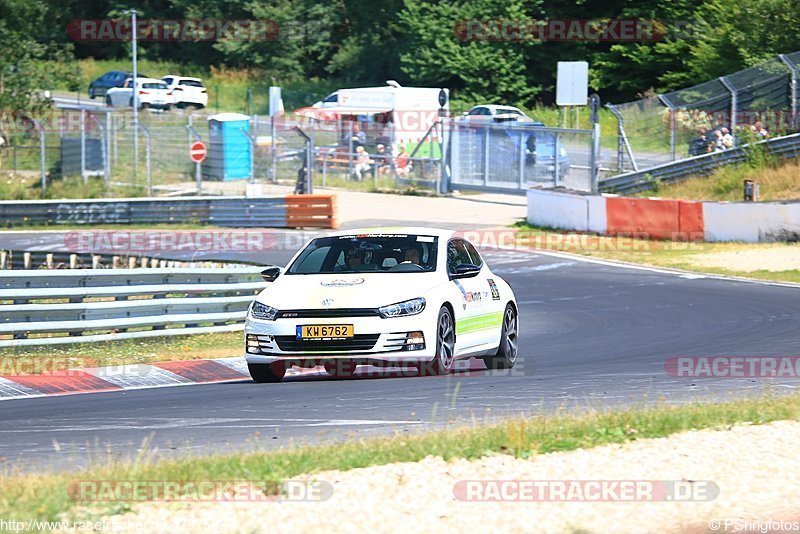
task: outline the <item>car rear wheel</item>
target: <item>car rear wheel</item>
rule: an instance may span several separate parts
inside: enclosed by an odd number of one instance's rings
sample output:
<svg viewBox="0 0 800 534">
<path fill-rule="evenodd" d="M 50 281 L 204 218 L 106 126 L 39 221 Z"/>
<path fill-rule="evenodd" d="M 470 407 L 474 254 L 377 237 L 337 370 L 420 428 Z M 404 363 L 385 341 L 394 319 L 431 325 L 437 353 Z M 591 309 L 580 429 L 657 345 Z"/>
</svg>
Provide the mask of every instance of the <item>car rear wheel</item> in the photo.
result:
<svg viewBox="0 0 800 534">
<path fill-rule="evenodd" d="M 283 362 L 274 362 L 267 364 L 262 364 L 248 363 L 248 369 L 251 376 L 254 381 L 260 383 L 272 383 L 279 382 L 285 377 L 286 367 Z"/>
<path fill-rule="evenodd" d="M 357 365 L 351 362 L 340 361 L 336 362 L 330 362 L 324 364 L 325 371 L 332 377 L 341 378 L 350 377 L 354 375 Z"/>
<path fill-rule="evenodd" d="M 432 364 L 432 369 L 435 374 L 441 375 L 450 373 L 453 368 L 455 360 L 455 333 L 453 316 L 448 308 L 444 306 L 440 309 L 437 321 L 436 354 Z"/>
<path fill-rule="evenodd" d="M 518 351 L 518 317 L 515 309 L 510 302 L 506 307 L 503 315 L 503 319 L 500 343 L 497 353 L 493 355 L 484 357 L 484 363 L 488 369 L 507 369 L 512 368 L 515 364 Z"/>
</svg>

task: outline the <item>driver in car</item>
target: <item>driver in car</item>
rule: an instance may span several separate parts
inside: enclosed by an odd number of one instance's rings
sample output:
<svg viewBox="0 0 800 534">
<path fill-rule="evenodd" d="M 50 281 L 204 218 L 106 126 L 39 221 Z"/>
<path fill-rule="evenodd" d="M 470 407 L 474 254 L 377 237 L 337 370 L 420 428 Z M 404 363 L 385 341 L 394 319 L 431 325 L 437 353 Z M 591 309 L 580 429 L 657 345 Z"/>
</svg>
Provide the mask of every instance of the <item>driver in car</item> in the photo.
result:
<svg viewBox="0 0 800 534">
<path fill-rule="evenodd" d="M 415 247 L 411 247 L 404 250 L 403 254 L 402 263 L 413 263 L 419 265 L 421 264 L 421 255 L 419 249 Z"/>
<path fill-rule="evenodd" d="M 363 267 L 364 263 L 363 253 L 356 249 L 351 249 L 346 251 L 345 255 L 345 259 L 347 267 L 353 270 L 358 270 Z"/>
</svg>

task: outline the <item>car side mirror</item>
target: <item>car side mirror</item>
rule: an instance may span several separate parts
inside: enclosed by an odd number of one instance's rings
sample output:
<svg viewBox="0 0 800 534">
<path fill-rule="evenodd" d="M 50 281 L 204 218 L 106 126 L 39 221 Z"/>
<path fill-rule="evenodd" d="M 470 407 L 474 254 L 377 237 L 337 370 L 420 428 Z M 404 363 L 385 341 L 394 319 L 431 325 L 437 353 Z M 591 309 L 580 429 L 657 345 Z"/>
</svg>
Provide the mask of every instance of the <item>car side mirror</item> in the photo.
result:
<svg viewBox="0 0 800 534">
<path fill-rule="evenodd" d="M 472 277 L 477 276 L 481 269 L 481 267 L 473 264 L 461 263 L 456 266 L 455 272 L 450 275 L 450 279 L 455 279 L 468 278 Z"/>
<path fill-rule="evenodd" d="M 280 275 L 281 271 L 280 267 L 274 266 L 265 269 L 261 271 L 261 275 L 263 279 L 267 282 L 272 282 L 276 280 L 279 275 Z"/>
</svg>

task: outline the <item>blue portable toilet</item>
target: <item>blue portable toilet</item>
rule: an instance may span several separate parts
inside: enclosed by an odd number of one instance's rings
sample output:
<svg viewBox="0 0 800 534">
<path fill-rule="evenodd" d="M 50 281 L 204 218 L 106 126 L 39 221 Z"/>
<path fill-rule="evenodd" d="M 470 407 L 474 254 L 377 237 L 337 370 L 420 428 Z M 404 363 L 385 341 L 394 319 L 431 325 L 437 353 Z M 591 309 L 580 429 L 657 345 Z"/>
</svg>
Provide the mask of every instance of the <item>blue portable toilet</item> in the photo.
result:
<svg viewBox="0 0 800 534">
<path fill-rule="evenodd" d="M 203 173 L 204 179 L 215 180 L 224 180 L 251 179 L 251 142 L 247 134 L 250 130 L 250 116 L 236 113 L 219 113 L 208 118 L 209 126 L 209 144 L 207 158 L 203 166 Z"/>
</svg>

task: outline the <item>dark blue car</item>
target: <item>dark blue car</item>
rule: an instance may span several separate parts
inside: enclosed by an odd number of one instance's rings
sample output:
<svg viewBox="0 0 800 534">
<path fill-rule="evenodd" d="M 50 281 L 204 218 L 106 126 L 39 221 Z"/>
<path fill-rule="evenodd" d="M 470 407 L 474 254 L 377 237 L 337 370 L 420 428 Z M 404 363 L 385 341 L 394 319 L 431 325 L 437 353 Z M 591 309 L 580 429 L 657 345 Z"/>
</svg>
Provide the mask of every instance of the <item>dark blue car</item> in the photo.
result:
<svg viewBox="0 0 800 534">
<path fill-rule="evenodd" d="M 126 79 L 132 77 L 132 73 L 123 71 L 113 70 L 107 72 L 90 83 L 88 91 L 89 97 L 93 99 L 98 96 L 104 97 L 109 88 L 122 87 Z M 141 73 L 137 73 L 139 77 L 148 77 Z"/>
</svg>

